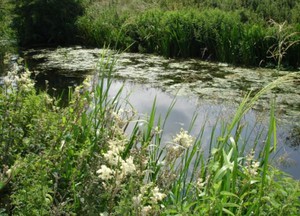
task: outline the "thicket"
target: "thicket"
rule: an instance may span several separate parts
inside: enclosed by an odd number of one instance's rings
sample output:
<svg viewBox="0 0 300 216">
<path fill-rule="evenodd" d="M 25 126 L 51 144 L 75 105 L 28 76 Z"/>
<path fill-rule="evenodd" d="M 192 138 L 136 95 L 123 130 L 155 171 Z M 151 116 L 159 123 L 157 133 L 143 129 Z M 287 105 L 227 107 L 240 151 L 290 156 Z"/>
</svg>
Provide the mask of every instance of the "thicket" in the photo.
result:
<svg viewBox="0 0 300 216">
<path fill-rule="evenodd" d="M 109 88 L 113 84 L 110 75 L 114 60 L 102 58 L 100 72 L 93 79 L 89 78 L 73 92 L 69 94 L 69 105 L 64 107 L 58 107 L 58 101 L 43 92 L 37 93 L 29 71 L 19 74 L 11 71 L 4 79 L 4 83 L 0 88 L 0 196 L 0 215 L 7 215 L 298 215 L 300 208 L 299 194 L 300 196 L 299 182 L 293 179 L 271 166 L 271 153 L 276 152 L 276 124 L 273 106 L 271 110 L 269 129 L 265 134 L 259 133 L 253 142 L 248 141 L 244 142 L 241 136 L 246 128 L 241 127 L 243 116 L 253 105 L 259 96 L 282 82 L 293 82 L 292 74 L 267 86 L 251 99 L 246 97 L 236 111 L 230 122 L 223 122 L 219 133 L 215 124 L 209 139 L 203 137 L 205 125 L 198 129 L 199 133 L 196 137 L 190 135 L 196 116 L 192 120 L 189 127 L 181 129 L 173 138 L 164 136 L 164 126 L 175 103 L 171 104 L 166 116 L 158 116 L 154 100 L 152 110 L 146 118 L 138 118 L 132 106 L 120 103 L 122 87 L 114 98 L 109 97 Z"/>
<path fill-rule="evenodd" d="M 14 19 L 13 28 L 16 29 L 18 39 L 21 46 L 42 46 L 59 45 L 74 44 L 77 40 L 78 32 L 75 23 L 78 17 L 82 15 L 84 10 L 82 0 L 53 0 L 49 1 L 37 0 L 12 0 L 14 7 L 14 13 L 13 11 Z"/>
<path fill-rule="evenodd" d="M 88 45 L 102 46 L 106 44 L 118 49 L 127 49 L 134 52 L 156 53 L 170 57 L 195 57 L 237 64 L 258 66 L 277 65 L 276 59 L 268 58 L 270 47 L 281 42 L 275 37 L 277 28 L 269 22 L 271 18 L 279 23 L 283 20 L 289 20 L 288 29 L 290 34 L 300 31 L 300 26 L 298 22 L 298 13 L 296 9 L 300 4 L 292 0 L 290 4 L 284 3 L 279 6 L 279 1 L 270 2 L 266 1 L 253 2 L 243 1 L 232 4 L 232 1 L 188 1 L 184 3 L 177 1 L 158 1 L 154 4 L 147 1 L 128 1 L 133 4 L 124 5 L 117 3 L 104 4 L 96 1 L 91 7 L 87 8 L 84 16 L 80 17 L 77 23 L 84 42 Z M 300 66 L 300 45 L 296 43 L 285 54 L 282 63 L 295 68 Z M 300 36 L 296 34 L 288 40 L 295 41 L 299 40 Z M 269 7 L 276 8 L 274 13 L 263 11 Z M 138 8 L 132 3 L 143 2 Z M 191 5 L 199 5 L 192 9 Z M 264 6 L 270 3 L 270 7 Z"/>
</svg>

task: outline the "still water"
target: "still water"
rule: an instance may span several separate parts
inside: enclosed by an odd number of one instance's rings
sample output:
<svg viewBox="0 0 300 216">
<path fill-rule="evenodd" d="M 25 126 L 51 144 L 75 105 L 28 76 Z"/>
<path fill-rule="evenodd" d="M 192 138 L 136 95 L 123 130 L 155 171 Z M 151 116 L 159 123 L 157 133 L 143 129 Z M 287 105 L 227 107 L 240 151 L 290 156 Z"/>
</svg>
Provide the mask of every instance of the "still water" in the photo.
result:
<svg viewBox="0 0 300 216">
<path fill-rule="evenodd" d="M 165 142 L 170 141 L 173 137 L 181 128 L 188 129 L 194 115 L 198 115 L 192 131 L 192 135 L 197 136 L 204 125 L 205 128 L 202 140 L 202 149 L 204 152 L 208 149 L 211 137 L 210 136 L 215 125 L 217 137 L 221 132 L 221 122 L 230 122 L 232 116 L 233 116 L 237 106 L 232 104 L 226 103 L 221 104 L 210 101 L 203 100 L 200 103 L 198 98 L 194 98 L 182 96 L 175 96 L 146 84 L 141 84 L 125 81 L 115 80 L 109 93 L 113 97 L 123 85 L 124 90 L 122 94 L 122 98 L 126 99 L 138 112 L 140 116 L 145 118 L 150 113 L 154 99 L 156 100 L 157 116 L 162 115 L 160 116 L 165 117 L 171 104 L 175 97 L 176 102 L 168 119 L 164 132 L 164 138 Z M 278 149 L 277 153 L 272 155 L 272 163 L 281 169 L 290 174 L 295 178 L 300 179 L 300 151 L 298 147 L 293 147 L 289 141 L 289 125 L 283 125 L 278 127 L 277 131 L 278 135 Z M 262 147 L 265 134 L 268 122 L 268 113 L 251 110 L 244 117 L 242 121 L 244 128 L 239 144 L 242 145 L 247 142 L 248 152 L 255 141 L 257 134 L 263 133 L 258 146 Z"/>
</svg>

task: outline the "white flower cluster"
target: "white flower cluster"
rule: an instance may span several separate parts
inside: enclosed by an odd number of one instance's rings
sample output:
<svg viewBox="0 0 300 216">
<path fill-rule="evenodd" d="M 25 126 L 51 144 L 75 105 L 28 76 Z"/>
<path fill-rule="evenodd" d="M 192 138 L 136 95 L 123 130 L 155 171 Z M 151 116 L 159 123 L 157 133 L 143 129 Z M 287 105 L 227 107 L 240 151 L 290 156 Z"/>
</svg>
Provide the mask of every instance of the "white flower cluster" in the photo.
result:
<svg viewBox="0 0 300 216">
<path fill-rule="evenodd" d="M 123 159 L 121 156 L 125 148 L 125 141 L 123 140 L 111 140 L 107 143 L 109 143 L 109 149 L 106 154 L 105 152 L 103 155 L 105 159 L 108 163 L 109 167 L 105 165 L 101 165 L 101 167 L 96 173 L 98 174 L 99 178 L 105 181 L 109 180 L 115 177 L 117 182 L 119 182 L 125 178 L 127 176 L 135 172 L 136 171 L 136 167 L 134 163 L 132 155 L 131 157 L 130 155 L 127 159 Z"/>
<path fill-rule="evenodd" d="M 160 192 L 160 189 L 156 186 L 155 188 L 154 186 L 154 190 L 153 188 L 151 199 L 154 204 L 157 204 L 158 202 L 163 200 L 166 196 L 166 194 Z"/>
<path fill-rule="evenodd" d="M 115 111 L 111 110 L 110 113 L 110 117 L 111 119 L 115 124 L 118 130 L 119 129 L 123 129 L 125 125 L 126 125 L 132 120 L 133 120 L 136 115 L 136 111 L 132 109 L 124 109 L 120 108 L 119 110 Z"/>
<path fill-rule="evenodd" d="M 166 160 L 169 161 L 176 159 L 183 153 L 185 149 L 190 147 L 193 143 L 194 142 L 194 138 L 190 135 L 189 136 L 188 132 L 181 128 L 180 133 L 175 136 L 172 143 L 167 147 L 168 151 L 168 156 L 167 154 Z"/>
<path fill-rule="evenodd" d="M 25 72 L 24 72 L 19 75 L 18 75 L 17 71 L 10 71 L 3 79 L 3 83 L 6 88 L 17 87 L 21 90 L 25 92 L 27 92 L 31 91 L 34 87 L 34 82 L 31 78 L 30 80 L 31 73 L 30 71 L 26 69 Z"/>
<path fill-rule="evenodd" d="M 174 143 L 176 143 L 185 148 L 187 148 L 191 146 L 194 140 L 194 138 L 190 135 L 189 135 L 187 131 L 186 131 L 182 128 L 181 127 L 180 133 L 176 135 L 176 136 L 173 140 Z"/>
<path fill-rule="evenodd" d="M 254 157 L 255 153 L 253 150 L 247 155 L 246 160 L 247 170 L 250 175 L 253 176 L 254 176 L 258 175 L 258 171 L 260 164 L 260 162 L 259 161 L 255 161 Z"/>
<path fill-rule="evenodd" d="M 101 168 L 95 172 L 99 175 L 99 179 L 100 177 L 101 179 L 106 181 L 112 179 L 114 175 L 115 171 L 114 173 L 114 170 L 111 169 L 105 165 L 101 165 Z"/>
<path fill-rule="evenodd" d="M 162 193 L 159 188 L 152 183 L 150 183 L 143 185 L 140 189 L 140 193 L 138 196 L 134 196 L 132 199 L 133 204 L 137 210 L 138 208 L 139 210 L 143 216 L 150 215 L 152 215 L 154 206 L 157 206 L 158 202 L 162 201 L 166 196 L 166 194 Z"/>
</svg>

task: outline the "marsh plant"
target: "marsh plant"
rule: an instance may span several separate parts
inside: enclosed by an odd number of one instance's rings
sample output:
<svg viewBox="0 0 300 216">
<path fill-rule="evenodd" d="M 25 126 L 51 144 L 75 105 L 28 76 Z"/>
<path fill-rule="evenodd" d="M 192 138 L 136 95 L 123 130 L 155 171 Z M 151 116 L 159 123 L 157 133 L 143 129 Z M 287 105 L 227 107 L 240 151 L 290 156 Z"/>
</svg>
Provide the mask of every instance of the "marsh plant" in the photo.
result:
<svg viewBox="0 0 300 216">
<path fill-rule="evenodd" d="M 299 26 L 297 21 L 300 4 L 295 0 L 284 2 L 278 0 L 270 1 L 265 0 L 259 1 L 238 0 L 218 1 L 207 0 L 199 1 L 188 0 L 184 1 L 174 0 L 157 0 L 153 1 L 145 0 L 107 1 L 91 1 L 85 8 L 85 13 L 77 19 L 76 24 L 79 30 L 79 36 L 84 44 L 101 47 L 106 44 L 110 44 L 112 48 L 137 52 L 153 53 L 166 56 L 184 58 L 193 57 L 209 60 L 225 62 L 237 65 L 260 66 L 270 65 L 282 59 L 281 53 L 285 58 L 288 67 L 299 68 L 299 44 L 295 44 L 289 49 L 288 41 L 297 40 L 296 34 L 288 37 L 289 33 L 281 35 L 285 32 L 299 32 Z M 272 25 L 268 29 L 270 17 L 280 23 L 287 19 L 283 29 L 290 29 L 287 31 L 283 31 L 279 34 L 281 38 L 270 38 L 266 40 L 267 36 L 277 37 L 278 25 Z M 283 41 L 279 53 L 274 49 L 277 45 L 269 49 L 274 44 L 278 44 Z M 266 52 L 273 53 L 275 58 L 266 58 Z M 290 53 L 285 55 L 287 47 Z"/>
<path fill-rule="evenodd" d="M 300 43 L 299 35 L 300 33 L 298 32 L 292 32 L 291 26 L 287 26 L 287 22 L 279 23 L 275 22 L 274 20 L 270 20 L 270 25 L 271 25 L 275 27 L 273 35 L 268 37 L 273 39 L 274 40 L 274 44 L 268 49 L 269 58 L 273 58 L 277 63 L 277 70 L 280 70 L 282 65 L 283 58 L 287 53 L 287 52 L 290 48 L 298 43 Z"/>
<path fill-rule="evenodd" d="M 178 215 L 299 215 L 299 182 L 271 166 L 270 154 L 276 151 L 276 120 L 274 114 L 274 106 L 271 105 L 269 129 L 263 141 L 257 138 L 253 143 L 242 144 L 240 136 L 244 128 L 239 125 L 242 118 L 262 94 L 274 87 L 279 83 L 292 81 L 293 76 L 285 77 L 267 86 L 252 98 L 248 96 L 244 99 L 230 122 L 223 122 L 221 134 L 212 129 L 208 153 L 203 152 L 205 124 L 196 136 L 191 135 L 196 116 L 188 128 L 183 128 L 171 137 L 164 137 L 165 126 L 175 102 L 173 102 L 165 116 L 158 116 L 155 101 L 147 118 L 140 118 L 132 106 L 121 99 L 122 87 L 113 97 L 109 94 L 112 83 L 112 70 L 115 60 L 109 57 L 101 57 L 95 77 L 88 77 L 84 83 L 69 94 L 68 106 L 60 107 L 57 100 L 48 96 L 45 92 L 36 92 L 28 70 L 23 73 L 10 72 L 0 89 L 0 146 L 1 150 L 0 163 L 0 211 L 2 215 Z"/>
</svg>

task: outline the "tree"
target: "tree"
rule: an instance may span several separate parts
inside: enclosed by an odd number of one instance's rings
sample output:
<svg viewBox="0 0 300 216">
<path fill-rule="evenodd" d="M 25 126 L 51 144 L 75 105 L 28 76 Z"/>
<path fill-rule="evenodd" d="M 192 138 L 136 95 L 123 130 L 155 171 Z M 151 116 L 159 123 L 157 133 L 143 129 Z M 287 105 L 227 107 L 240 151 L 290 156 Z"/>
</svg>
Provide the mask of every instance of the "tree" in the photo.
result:
<svg viewBox="0 0 300 216">
<path fill-rule="evenodd" d="M 15 12 L 16 16 L 14 22 L 20 45 L 25 46 L 44 44 L 42 45 L 58 44 L 62 45 L 76 42 L 76 37 L 77 29 L 75 24 L 78 16 L 83 14 L 82 0 L 12 0 L 15 4 Z"/>
</svg>

